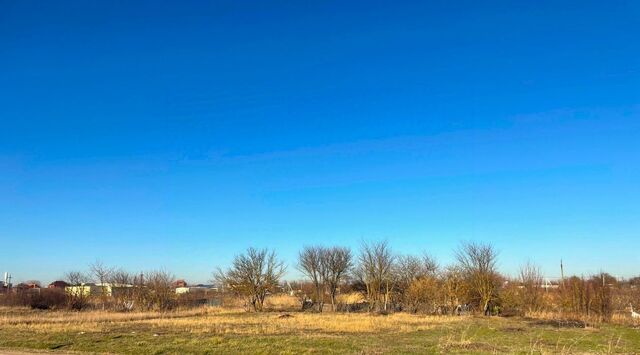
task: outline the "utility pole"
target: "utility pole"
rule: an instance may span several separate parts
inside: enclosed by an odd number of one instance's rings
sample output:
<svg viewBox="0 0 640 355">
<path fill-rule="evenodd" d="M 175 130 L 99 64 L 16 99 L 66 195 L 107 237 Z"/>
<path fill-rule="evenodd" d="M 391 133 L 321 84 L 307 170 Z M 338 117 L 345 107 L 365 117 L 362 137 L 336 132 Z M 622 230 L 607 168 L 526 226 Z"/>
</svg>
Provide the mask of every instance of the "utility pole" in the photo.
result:
<svg viewBox="0 0 640 355">
<path fill-rule="evenodd" d="M 561 258 L 560 262 L 561 274 L 561 280 L 562 286 L 564 289 L 564 277 L 563 262 Z"/>
</svg>

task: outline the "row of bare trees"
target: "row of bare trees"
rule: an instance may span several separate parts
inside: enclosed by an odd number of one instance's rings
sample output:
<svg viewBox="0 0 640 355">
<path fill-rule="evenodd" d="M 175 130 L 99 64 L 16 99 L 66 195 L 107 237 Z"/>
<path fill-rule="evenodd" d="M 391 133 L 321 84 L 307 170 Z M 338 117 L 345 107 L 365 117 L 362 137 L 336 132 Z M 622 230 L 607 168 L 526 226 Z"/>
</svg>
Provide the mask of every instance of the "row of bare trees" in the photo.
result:
<svg viewBox="0 0 640 355">
<path fill-rule="evenodd" d="M 347 274 L 353 265 L 351 251 L 347 248 L 339 247 L 306 246 L 299 254 L 298 270 L 310 279 L 315 291 L 314 300 L 317 306 L 317 310 L 321 312 L 323 310 L 325 294 L 328 294 L 331 302 L 331 311 L 335 310 L 336 297 L 339 286 L 346 280 Z"/>
<path fill-rule="evenodd" d="M 66 273 L 64 279 L 75 288 L 66 293 L 68 300 L 68 306 L 73 309 L 84 309 L 91 303 L 95 303 L 97 297 L 88 289 L 83 289 L 94 282 L 99 289 L 98 304 L 102 309 L 129 310 L 135 309 L 144 310 L 166 310 L 172 308 L 175 304 L 175 278 L 173 274 L 164 270 L 155 270 L 144 273 L 133 274 L 123 269 L 107 266 L 101 261 L 97 261 L 89 265 L 88 272 L 72 271 Z"/>
<path fill-rule="evenodd" d="M 286 292 L 296 296 L 303 306 L 321 312 L 325 309 L 325 302 L 329 300 L 332 311 L 365 310 L 380 312 L 404 311 L 437 314 L 457 314 L 467 311 L 474 311 L 487 315 L 512 312 L 533 314 L 540 311 L 569 315 L 586 315 L 608 320 L 615 311 L 640 302 L 640 278 L 622 282 L 605 273 L 589 277 L 570 276 L 554 284 L 545 281 L 539 267 L 529 262 L 522 266 L 517 276 L 509 278 L 500 274 L 497 269 L 498 252 L 489 244 L 475 243 L 463 243 L 455 252 L 455 263 L 442 267 L 431 255 L 400 255 L 394 252 L 386 241 L 363 243 L 355 255 L 349 248 L 334 246 L 306 246 L 299 252 L 296 267 L 306 278 L 306 282 L 296 284 L 295 289 L 282 281 L 287 268 L 273 250 L 249 248 L 245 253 L 235 256 L 231 265 L 214 273 L 215 279 L 223 291 L 221 297 L 240 296 L 251 311 L 263 311 L 268 295 Z M 66 305 L 73 309 L 83 309 L 90 303 L 103 309 L 130 310 L 166 310 L 175 307 L 180 297 L 176 295 L 174 275 L 165 271 L 158 271 L 136 274 L 108 266 L 99 261 L 90 265 L 87 272 L 74 271 L 66 274 L 65 281 L 77 287 L 94 281 L 100 292 L 96 295 L 82 291 L 66 292 Z M 357 301 L 338 300 L 338 294 L 362 295 Z M 41 297 L 27 299 L 40 307 L 45 300 Z M 50 298 L 60 303 L 60 296 Z"/>
<path fill-rule="evenodd" d="M 474 305 L 486 314 L 490 314 L 495 303 L 501 278 L 496 269 L 497 253 L 491 245 L 464 243 L 456 253 L 457 265 L 440 270 L 436 260 L 426 254 L 421 257 L 396 255 L 386 241 L 363 243 L 356 257 L 349 248 L 341 247 L 306 246 L 298 254 L 297 269 L 310 281 L 312 293 L 303 297 L 310 299 L 317 311 L 322 312 L 327 297 L 331 303 L 331 310 L 336 310 L 336 296 L 341 288 L 349 287 L 364 294 L 368 310 L 385 312 L 393 310 L 406 309 L 414 311 L 425 309 L 434 312 L 452 312 L 463 303 Z M 255 311 L 262 310 L 266 296 L 278 291 L 281 279 L 286 269 L 283 262 L 278 259 L 274 251 L 249 248 L 245 254 L 237 255 L 228 269 L 215 272 L 215 278 L 226 290 L 244 298 L 249 308 Z"/>
<path fill-rule="evenodd" d="M 435 259 L 425 253 L 422 257 L 411 255 L 396 255 L 385 241 L 381 242 L 365 243 L 361 246 L 357 264 L 353 271 L 354 285 L 362 285 L 368 304 L 368 309 L 386 312 L 392 310 L 408 310 L 414 312 L 421 310 L 433 313 L 442 313 L 453 312 L 464 304 L 466 308 L 472 304 L 487 314 L 491 313 L 490 305 L 495 302 L 501 278 L 496 269 L 497 252 L 491 245 L 472 243 L 464 243 L 456 252 L 457 264 L 441 269 Z"/>
<path fill-rule="evenodd" d="M 457 314 L 467 311 L 474 311 L 487 315 L 515 312 L 519 314 L 548 311 L 564 314 L 592 314 L 600 316 L 605 320 L 609 318 L 614 308 L 623 308 L 624 302 L 634 303 L 633 292 L 616 286 L 615 278 L 605 274 L 588 278 L 570 277 L 554 285 L 546 284 L 539 267 L 529 261 L 523 265 L 516 276 L 509 278 L 500 274 L 497 267 L 498 253 L 492 245 L 480 243 L 463 243 L 455 251 L 455 263 L 442 268 L 430 255 L 397 255 L 386 241 L 362 243 L 357 254 L 353 254 L 350 249 L 343 247 L 306 246 L 299 252 L 296 268 L 307 278 L 307 283 L 295 284 L 303 306 L 307 304 L 319 312 L 323 311 L 326 300 L 331 301 L 331 310 L 351 309 L 337 301 L 337 295 L 341 292 L 359 292 L 364 296 L 363 309 L 380 312 L 403 311 L 437 314 Z M 261 311 L 267 295 L 283 291 L 281 280 L 285 272 L 284 263 L 278 259 L 274 251 L 249 249 L 246 254 L 236 256 L 231 267 L 226 270 L 218 270 L 215 277 L 227 290 L 245 298 L 251 310 Z"/>
<path fill-rule="evenodd" d="M 609 321 L 616 311 L 620 314 L 627 314 L 633 304 L 640 304 L 640 288 L 632 281 L 621 281 L 605 272 L 587 277 L 574 275 L 563 279 L 554 284 L 545 283 L 539 268 L 534 265 L 527 263 L 522 267 L 518 278 L 503 286 L 500 291 L 500 301 L 502 306 L 507 309 L 518 309 L 523 313 L 534 314 L 543 312 L 566 316 L 586 317 L 590 320 Z"/>
</svg>

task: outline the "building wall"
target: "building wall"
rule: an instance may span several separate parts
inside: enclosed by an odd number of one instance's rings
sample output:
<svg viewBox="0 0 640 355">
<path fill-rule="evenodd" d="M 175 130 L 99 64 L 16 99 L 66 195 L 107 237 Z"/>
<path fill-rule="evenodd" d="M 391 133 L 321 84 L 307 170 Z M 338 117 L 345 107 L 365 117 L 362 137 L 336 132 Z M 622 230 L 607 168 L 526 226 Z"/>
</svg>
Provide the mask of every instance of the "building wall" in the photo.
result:
<svg viewBox="0 0 640 355">
<path fill-rule="evenodd" d="M 176 294 L 182 294 L 191 292 L 189 287 L 177 287 L 176 290 Z"/>
<path fill-rule="evenodd" d="M 74 296 L 78 296 L 83 295 L 81 296 L 101 295 L 102 291 L 101 287 L 93 285 L 83 285 L 79 286 L 67 286 L 64 291 L 69 294 Z M 105 287 L 105 290 L 109 296 L 111 292 L 110 287 Z"/>
</svg>

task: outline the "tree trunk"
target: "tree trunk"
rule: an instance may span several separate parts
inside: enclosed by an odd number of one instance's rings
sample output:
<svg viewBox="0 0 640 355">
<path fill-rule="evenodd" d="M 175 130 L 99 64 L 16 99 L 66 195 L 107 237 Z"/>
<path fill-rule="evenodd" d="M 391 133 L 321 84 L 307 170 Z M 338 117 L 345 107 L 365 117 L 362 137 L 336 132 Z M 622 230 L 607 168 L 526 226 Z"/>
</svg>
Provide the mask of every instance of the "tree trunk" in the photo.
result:
<svg viewBox="0 0 640 355">
<path fill-rule="evenodd" d="M 387 311 L 388 295 L 388 286 L 385 290 L 384 299 L 384 309 L 385 313 Z"/>
<path fill-rule="evenodd" d="M 335 292 L 332 292 L 331 295 L 331 311 L 334 312 L 335 312 Z"/>
<path fill-rule="evenodd" d="M 322 307 L 323 309 L 322 303 L 320 286 L 318 285 L 316 285 L 316 289 L 317 307 L 318 312 L 322 312 Z"/>
</svg>

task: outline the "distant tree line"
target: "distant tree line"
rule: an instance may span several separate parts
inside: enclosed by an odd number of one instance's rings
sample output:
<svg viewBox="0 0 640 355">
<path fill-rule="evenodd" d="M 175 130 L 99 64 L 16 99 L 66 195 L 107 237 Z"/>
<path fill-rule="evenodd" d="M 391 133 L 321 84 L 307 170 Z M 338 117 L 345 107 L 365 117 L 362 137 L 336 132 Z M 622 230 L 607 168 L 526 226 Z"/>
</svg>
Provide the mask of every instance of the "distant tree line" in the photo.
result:
<svg viewBox="0 0 640 355">
<path fill-rule="evenodd" d="M 306 281 L 296 283 L 296 290 L 290 289 L 300 300 L 302 308 L 322 312 L 329 301 L 331 311 L 404 312 L 449 315 L 474 312 L 486 315 L 521 315 L 539 312 L 594 317 L 601 321 L 608 321 L 616 309 L 623 312 L 640 301 L 640 277 L 623 282 L 605 273 L 588 277 L 571 276 L 552 283 L 544 279 L 539 267 L 530 262 L 523 264 L 516 276 L 508 277 L 500 273 L 497 268 L 498 252 L 492 245 L 483 243 L 463 243 L 454 251 L 455 261 L 452 265 L 442 266 L 429 254 L 415 255 L 400 255 L 394 252 L 386 241 L 362 243 L 356 254 L 346 247 L 306 246 L 299 252 L 295 267 L 305 276 Z M 228 291 L 247 300 L 251 310 L 262 311 L 266 296 L 282 292 L 282 277 L 285 271 L 284 263 L 279 261 L 275 252 L 250 248 L 247 253 L 236 256 L 230 268 L 226 270 L 218 269 L 216 279 Z M 336 296 L 341 293 L 357 293 L 362 295 L 362 300 L 350 304 L 338 302 Z"/>
<path fill-rule="evenodd" d="M 97 261 L 89 265 L 87 272 L 79 271 L 71 271 L 66 273 L 63 278 L 67 285 L 64 289 L 56 288 L 28 289 L 22 290 L 18 288 L 15 292 L 0 296 L 0 304 L 30 306 L 34 308 L 46 309 L 53 308 L 66 308 L 74 310 L 82 310 L 88 308 L 96 308 L 120 311 L 141 310 L 170 310 L 179 304 L 175 292 L 175 277 L 169 272 L 162 270 L 155 270 L 144 273 L 132 274 L 122 269 L 106 266 L 102 261 Z"/>
<path fill-rule="evenodd" d="M 364 311 L 381 313 L 404 312 L 440 315 L 458 315 L 464 313 L 476 313 L 486 315 L 533 315 L 545 312 L 567 316 L 582 316 L 607 322 L 615 312 L 625 312 L 634 305 L 640 310 L 640 277 L 627 280 L 619 280 L 605 272 L 587 277 L 571 276 L 549 283 L 535 264 L 528 262 L 522 265 L 517 275 L 509 277 L 498 272 L 498 252 L 492 245 L 483 243 L 463 243 L 454 251 L 455 261 L 450 265 L 441 266 L 430 254 L 404 255 L 396 253 L 386 241 L 363 242 L 356 252 L 341 246 L 305 246 L 299 251 L 295 267 L 304 277 L 302 281 L 288 282 L 283 279 L 288 268 L 273 250 L 249 248 L 245 252 L 235 256 L 227 269 L 219 268 L 214 273 L 214 281 L 219 286 L 213 296 L 226 300 L 241 300 L 247 309 L 256 312 L 264 311 L 267 299 L 275 295 L 285 295 L 296 300 L 302 310 L 321 312 L 328 310 L 338 312 Z M 161 270 L 133 274 L 98 261 L 88 266 L 88 272 L 74 271 L 66 273 L 64 280 L 71 286 L 64 291 L 48 290 L 12 295 L 0 294 L 0 304 L 27 305 L 36 308 L 67 308 L 79 310 L 87 308 L 111 309 L 120 311 L 141 310 L 170 310 L 176 307 L 194 305 L 197 297 L 192 294 L 176 294 L 176 278 L 169 272 Z M 84 293 L 81 286 L 92 282 L 99 292 Z M 346 295 L 356 295 L 355 299 L 347 300 Z"/>
</svg>

